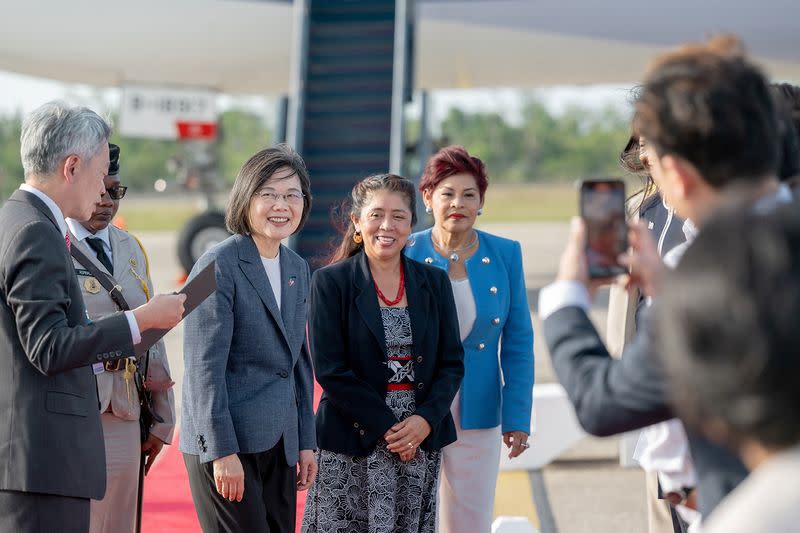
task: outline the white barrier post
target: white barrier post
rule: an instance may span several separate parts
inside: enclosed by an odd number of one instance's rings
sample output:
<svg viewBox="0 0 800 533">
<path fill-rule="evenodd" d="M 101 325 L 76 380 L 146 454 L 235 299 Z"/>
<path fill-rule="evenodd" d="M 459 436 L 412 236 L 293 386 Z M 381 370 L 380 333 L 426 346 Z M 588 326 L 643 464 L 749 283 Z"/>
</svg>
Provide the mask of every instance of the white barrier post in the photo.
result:
<svg viewBox="0 0 800 533">
<path fill-rule="evenodd" d="M 562 386 L 555 383 L 534 385 L 533 392 L 532 435 L 529 440 L 530 448 L 523 454 L 511 460 L 507 458 L 507 454 L 501 454 L 500 470 L 535 470 L 544 467 L 587 435 L 580 426 L 573 407 Z"/>
<path fill-rule="evenodd" d="M 491 533 L 540 533 L 529 521 L 526 517 L 510 516 L 500 516 L 492 523 Z"/>
</svg>

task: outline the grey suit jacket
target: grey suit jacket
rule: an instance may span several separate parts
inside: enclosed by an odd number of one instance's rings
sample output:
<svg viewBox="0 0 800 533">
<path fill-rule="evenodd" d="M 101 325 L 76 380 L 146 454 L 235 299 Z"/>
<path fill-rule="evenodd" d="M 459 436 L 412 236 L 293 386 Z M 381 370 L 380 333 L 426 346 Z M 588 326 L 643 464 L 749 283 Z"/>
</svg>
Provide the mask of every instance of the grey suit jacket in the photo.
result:
<svg viewBox="0 0 800 533">
<path fill-rule="evenodd" d="M 306 328 L 310 274 L 308 265 L 301 257 L 284 246 L 280 247 L 281 287 L 281 305 L 279 309 L 254 241 L 249 236 L 234 235 L 208 251 L 198 261 L 190 274 L 190 279 L 212 261 L 216 260 L 215 272 L 218 290 L 186 318 L 184 330 L 184 355 L 185 369 L 182 399 L 180 449 L 185 453 L 197 455 L 202 463 L 235 453 L 256 453 L 270 449 L 283 437 L 287 465 L 296 464 L 299 449 L 316 449 L 313 407 L 313 372 L 306 342 Z"/>
<path fill-rule="evenodd" d="M 668 401 L 665 376 L 656 354 L 651 321 L 651 309 L 644 309 L 636 337 L 625 349 L 621 359 L 612 358 L 585 312 L 577 307 L 566 307 L 555 312 L 544 321 L 544 332 L 555 370 L 571 401 L 581 424 L 589 433 L 600 436 L 607 436 L 637 429 L 676 417 Z M 698 434 L 686 431 L 698 478 L 698 506 L 703 515 L 710 513 L 723 497 L 740 483 L 748 473 L 734 453 L 710 442 Z"/>
<path fill-rule="evenodd" d="M 0 210 L 0 414 L 0 489 L 99 499 L 104 496 L 106 476 L 103 438 L 99 415 L 96 382 L 90 365 L 95 362 L 133 355 L 132 339 L 126 318 L 120 313 L 89 323 L 71 259 L 52 213 L 42 201 L 29 193 L 17 190 Z"/>
</svg>

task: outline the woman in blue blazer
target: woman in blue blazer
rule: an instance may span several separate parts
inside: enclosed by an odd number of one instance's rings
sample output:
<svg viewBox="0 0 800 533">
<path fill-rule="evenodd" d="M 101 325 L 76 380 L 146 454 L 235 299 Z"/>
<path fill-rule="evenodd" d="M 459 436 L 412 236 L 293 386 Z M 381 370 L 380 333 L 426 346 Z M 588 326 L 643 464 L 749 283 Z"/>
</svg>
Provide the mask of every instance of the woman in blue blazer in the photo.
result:
<svg viewBox="0 0 800 533">
<path fill-rule="evenodd" d="M 516 457 L 527 449 L 531 417 L 533 377 L 533 334 L 519 243 L 474 229 L 474 223 L 482 208 L 488 183 L 484 164 L 460 146 L 450 146 L 441 150 L 429 160 L 419 186 L 428 212 L 433 215 L 435 227 L 412 235 L 406 250 L 407 257 L 447 270 L 455 299 L 464 353 L 465 373 L 461 388 L 451 407 L 459 440 L 443 450 L 439 511 L 439 532 L 456 533 L 465 531 L 490 532 L 496 479 L 502 439 L 511 450 L 508 457 Z"/>
<path fill-rule="evenodd" d="M 266 531 L 287 533 L 295 531 L 296 493 L 313 483 L 316 471 L 312 365 L 305 341 L 310 274 L 306 261 L 280 243 L 301 228 L 310 208 L 309 176 L 301 157 L 285 144 L 257 152 L 241 169 L 232 190 L 226 215 L 226 225 L 235 234 L 204 254 L 193 268 L 190 278 L 214 261 L 217 290 L 186 318 L 184 333 L 185 374 L 182 403 L 180 444 L 199 521 L 204 531 Z"/>
</svg>

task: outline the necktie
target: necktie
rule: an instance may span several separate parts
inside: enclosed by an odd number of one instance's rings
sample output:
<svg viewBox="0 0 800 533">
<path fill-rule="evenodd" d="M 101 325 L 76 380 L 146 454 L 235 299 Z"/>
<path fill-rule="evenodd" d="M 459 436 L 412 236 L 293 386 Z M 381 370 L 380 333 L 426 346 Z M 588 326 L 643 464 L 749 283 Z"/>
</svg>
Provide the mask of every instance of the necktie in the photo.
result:
<svg viewBox="0 0 800 533">
<path fill-rule="evenodd" d="M 97 259 L 105 266 L 109 273 L 113 274 L 113 268 L 111 260 L 105 252 L 102 239 L 95 237 L 88 237 L 86 240 L 87 244 L 95 251 Z"/>
<path fill-rule="evenodd" d="M 71 250 L 71 242 L 68 231 L 66 234 L 65 232 L 65 242 L 68 252 Z"/>
</svg>

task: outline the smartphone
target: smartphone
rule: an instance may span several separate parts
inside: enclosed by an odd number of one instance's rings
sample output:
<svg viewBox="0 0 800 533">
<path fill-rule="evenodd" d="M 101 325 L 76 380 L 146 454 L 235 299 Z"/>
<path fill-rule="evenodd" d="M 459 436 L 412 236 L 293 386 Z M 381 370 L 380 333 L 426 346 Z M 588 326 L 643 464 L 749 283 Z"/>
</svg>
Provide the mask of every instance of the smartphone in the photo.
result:
<svg viewBox="0 0 800 533">
<path fill-rule="evenodd" d="M 593 278 L 611 277 L 626 272 L 626 268 L 618 264 L 617 258 L 628 249 L 625 204 L 625 187 L 623 181 L 616 179 L 582 180 L 580 187 L 580 213 L 586 225 L 587 234 L 586 253 L 589 276 Z"/>
</svg>

